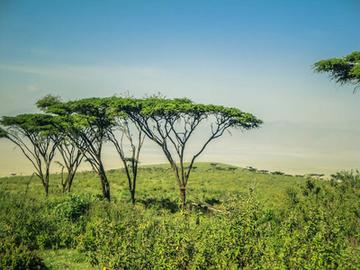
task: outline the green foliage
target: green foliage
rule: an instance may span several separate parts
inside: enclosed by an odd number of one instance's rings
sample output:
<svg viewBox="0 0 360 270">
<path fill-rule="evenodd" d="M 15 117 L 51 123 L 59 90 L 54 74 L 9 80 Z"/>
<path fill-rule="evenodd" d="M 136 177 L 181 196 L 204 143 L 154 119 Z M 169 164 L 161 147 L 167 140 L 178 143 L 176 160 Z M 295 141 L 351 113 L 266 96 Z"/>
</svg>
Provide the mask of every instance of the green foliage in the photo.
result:
<svg viewBox="0 0 360 270">
<path fill-rule="evenodd" d="M 186 204 L 186 187 L 194 161 L 205 149 L 211 141 L 220 137 L 230 128 L 239 128 L 246 130 L 259 127 L 263 122 L 252 114 L 243 112 L 236 108 L 213 105 L 197 104 L 186 98 L 169 99 L 157 96 L 140 99 L 119 97 L 97 98 L 89 98 L 66 102 L 61 102 L 57 97 L 47 96 L 38 101 L 38 106 L 47 112 L 57 115 L 52 119 L 53 126 L 57 126 L 57 131 L 69 137 L 85 155 L 86 159 L 99 174 L 105 197 L 110 200 L 110 191 L 106 175 L 101 158 L 102 145 L 104 141 L 112 141 L 125 166 L 129 161 L 125 155 L 121 142 L 115 137 L 114 130 L 126 126 L 129 132 L 122 131 L 130 141 L 133 152 L 133 157 L 138 156 L 145 135 L 160 146 L 175 171 L 178 183 L 182 191 L 183 204 Z M 210 120 L 210 135 L 193 155 L 189 167 L 185 169 L 183 165 L 186 145 L 194 131 L 205 119 Z M 135 202 L 135 185 L 137 174 L 137 164 L 138 160 L 133 158 L 132 167 L 133 180 L 129 178 L 129 189 L 132 195 L 132 201 Z M 129 120 L 136 127 L 139 137 L 137 150 L 133 142 L 133 135 L 128 126 Z M 126 174 L 131 177 L 127 169 Z M 175 156 L 171 155 L 174 151 Z"/>
<path fill-rule="evenodd" d="M 62 97 L 50 95 L 47 95 L 37 101 L 36 104 L 37 108 L 38 108 L 43 111 L 47 111 L 49 107 L 62 103 L 61 98 Z"/>
<path fill-rule="evenodd" d="M 356 189 L 360 189 L 360 173 L 357 169 L 357 171 L 342 171 L 332 175 L 332 177 L 331 181 L 332 181 L 334 185 L 349 187 Z"/>
<path fill-rule="evenodd" d="M 0 138 L 7 138 L 8 134 L 7 133 L 4 129 L 0 127 Z"/>
<path fill-rule="evenodd" d="M 8 239 L 0 241 L 0 269 L 15 270 L 19 270 L 30 269 L 28 270 L 37 269 L 46 269 L 46 268 L 41 258 L 40 259 L 36 252 L 32 251 L 26 246 L 22 244 L 18 245 Z"/>
<path fill-rule="evenodd" d="M 349 205 L 339 200 L 339 191 L 326 184 L 324 192 L 316 183 L 309 182 L 302 187 L 303 192 L 299 194 L 296 205 L 291 205 L 279 212 L 263 207 L 251 194 L 244 197 L 235 199 L 227 204 L 226 212 L 215 215 L 208 215 L 193 213 L 177 213 L 170 216 L 149 216 L 141 209 L 134 209 L 130 211 L 120 211 L 104 218 L 96 219 L 90 223 L 81 239 L 79 247 L 81 252 L 85 252 L 92 265 L 105 266 L 116 269 L 357 269 L 359 265 L 359 245 L 352 246 L 348 244 L 349 239 L 359 239 L 359 228 L 353 227 L 352 224 L 359 224 L 359 219 Z M 354 195 L 352 202 L 356 199 Z"/>
<path fill-rule="evenodd" d="M 23 244 L 31 249 L 70 247 L 74 246 L 76 242 L 75 236 L 83 230 L 84 218 L 81 218 L 85 213 L 88 206 L 88 199 L 77 196 L 71 197 L 67 199 L 59 201 L 50 201 L 42 202 L 37 200 L 24 198 L 23 197 L 1 192 L 0 211 L 0 236 L 6 239 L 11 239 L 17 245 Z M 74 223 L 75 219 L 78 222 Z"/>
<path fill-rule="evenodd" d="M 195 161 L 204 151 L 209 144 L 216 139 L 220 138 L 225 132 L 231 128 L 239 128 L 245 130 L 256 128 L 262 124 L 262 121 L 251 114 L 243 112 L 236 108 L 230 108 L 222 106 L 195 103 L 188 99 L 169 99 L 162 97 L 150 97 L 143 99 L 135 99 L 112 97 L 108 102 L 114 110 L 119 113 L 126 113 L 128 117 L 149 139 L 157 144 L 160 148 L 173 169 L 180 192 L 183 208 L 186 204 L 186 198 L 187 186 L 193 167 Z M 206 121 L 208 122 L 208 133 L 190 155 L 187 145 L 191 137 L 199 126 Z M 188 167 L 184 166 L 185 155 L 189 156 L 190 163 Z"/>
<path fill-rule="evenodd" d="M 48 108 L 48 112 L 56 114 L 54 118 L 54 124 L 58 130 L 59 130 L 79 149 L 85 160 L 89 162 L 94 170 L 98 173 L 100 182 L 102 186 L 103 196 L 109 200 L 110 200 L 110 186 L 106 174 L 102 158 L 102 148 L 103 144 L 108 138 L 108 134 L 115 125 L 115 120 L 113 115 L 109 112 L 108 105 L 102 98 L 91 98 L 89 99 L 84 99 L 62 103 L 58 103 Z"/>
<path fill-rule="evenodd" d="M 38 202 L 32 201 L 26 201 L 30 205 L 25 205 L 26 202 L 19 197 L 2 192 L 1 207 L 1 225 L 0 230 L 2 235 L 6 238 L 12 238 L 16 244 L 22 243 L 32 249 L 36 249 L 40 247 L 45 247 L 50 245 L 55 242 L 52 232 L 55 224 L 51 221 L 51 217 L 45 214 L 44 206 Z"/>
<path fill-rule="evenodd" d="M 102 131 L 104 132 L 115 124 L 113 115 L 110 112 L 109 105 L 103 99 L 99 98 L 93 98 L 89 99 L 85 99 L 63 103 L 58 103 L 53 105 L 48 108 L 48 112 L 56 114 L 57 116 L 55 119 L 56 125 L 64 131 L 76 132 L 80 132 L 87 128 L 92 127 L 96 128 L 98 132 Z"/>
<path fill-rule="evenodd" d="M 35 174 L 39 177 L 42 182 L 46 196 L 48 196 L 50 166 L 55 154 L 56 146 L 61 140 L 63 136 L 54 125 L 54 118 L 52 115 L 38 114 L 21 114 L 13 117 L 5 116 L 0 120 L 1 125 L 5 126 L 5 129 L 0 129 L 0 136 L 5 137 L 17 146 L 32 165 L 35 170 Z"/>
<path fill-rule="evenodd" d="M 313 65 L 316 72 L 324 72 L 329 73 L 331 78 L 342 84 L 351 83 L 356 85 L 360 85 L 360 51 L 356 51 L 342 58 L 333 58 L 319 61 Z"/>
<path fill-rule="evenodd" d="M 251 114 L 243 112 L 236 108 L 231 108 L 215 105 L 197 104 L 188 99 L 181 99 L 177 98 L 173 99 L 168 99 L 160 97 L 152 97 L 144 99 L 134 99 L 113 97 L 108 99 L 108 103 L 110 103 L 112 107 L 117 108 L 118 113 L 119 112 L 123 111 L 130 115 L 154 118 L 155 117 L 161 117 L 165 119 L 178 118 L 190 116 L 193 117 L 207 117 L 216 115 L 228 120 L 230 126 L 248 129 L 255 128 L 261 125 L 262 121 Z"/>
<path fill-rule="evenodd" d="M 54 118 L 50 115 L 40 114 L 21 114 L 16 116 L 3 116 L 0 122 L 0 124 L 6 127 L 15 128 L 20 131 L 27 134 L 46 134 L 54 132 L 54 128 L 52 120 Z"/>
<path fill-rule="evenodd" d="M 81 196 L 71 194 L 67 199 L 60 203 L 56 205 L 54 209 L 56 214 L 58 218 L 63 219 L 74 221 L 78 220 L 78 219 L 86 213 L 89 207 L 90 203 L 89 199 L 87 199 Z"/>
<path fill-rule="evenodd" d="M 134 207 L 128 204 L 127 190 L 125 176 L 117 170 L 107 172 L 113 184 L 114 198 L 112 202 L 96 199 L 98 188 L 95 181 L 96 175 L 88 172 L 80 173 L 74 187 L 75 195 L 69 196 L 54 192 L 46 201 L 37 195 L 37 182 L 29 184 L 27 197 L 23 195 L 24 177 L 2 178 L 0 184 L 0 242 L 22 254 L 40 254 L 48 266 L 56 265 L 58 269 L 77 266 L 81 269 L 96 269 L 106 266 L 114 269 L 360 269 L 360 193 L 357 172 L 342 172 L 335 175 L 333 181 L 266 174 L 246 170 L 220 164 L 212 165 L 199 163 L 194 173 L 194 183 L 189 200 L 199 205 L 209 203 L 207 212 L 195 207 L 182 211 L 176 204 L 177 193 L 170 180 L 172 171 L 164 165 L 140 167 L 141 173 L 138 205 Z M 60 177 L 56 174 L 53 181 L 60 181 Z M 63 259 L 68 253 L 72 259 Z"/>
</svg>

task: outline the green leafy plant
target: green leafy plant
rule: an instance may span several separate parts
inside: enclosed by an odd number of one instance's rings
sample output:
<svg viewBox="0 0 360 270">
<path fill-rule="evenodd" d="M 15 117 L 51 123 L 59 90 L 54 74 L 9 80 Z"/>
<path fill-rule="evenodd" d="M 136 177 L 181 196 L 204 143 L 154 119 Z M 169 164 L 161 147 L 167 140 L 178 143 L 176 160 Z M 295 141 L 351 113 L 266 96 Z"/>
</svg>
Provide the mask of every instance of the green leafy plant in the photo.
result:
<svg viewBox="0 0 360 270">
<path fill-rule="evenodd" d="M 324 60 L 321 60 L 315 63 L 314 66 L 315 71 L 320 72 L 324 72 L 329 74 L 331 79 L 335 80 L 337 83 L 344 84 L 352 84 L 356 86 L 355 89 L 360 86 L 360 51 L 355 51 L 346 56 L 342 58 L 332 58 Z"/>
</svg>

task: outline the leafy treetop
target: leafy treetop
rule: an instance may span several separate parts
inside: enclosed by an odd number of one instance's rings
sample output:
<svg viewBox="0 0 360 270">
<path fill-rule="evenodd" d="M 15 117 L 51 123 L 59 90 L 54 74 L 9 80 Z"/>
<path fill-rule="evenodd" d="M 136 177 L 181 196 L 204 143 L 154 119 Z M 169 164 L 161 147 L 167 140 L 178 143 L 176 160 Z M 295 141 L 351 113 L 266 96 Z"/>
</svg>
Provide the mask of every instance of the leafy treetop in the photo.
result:
<svg viewBox="0 0 360 270">
<path fill-rule="evenodd" d="M 4 129 L 0 127 L 0 138 L 7 138 L 8 134 L 7 133 Z"/>
<path fill-rule="evenodd" d="M 59 117 L 56 118 L 57 123 L 64 127 L 68 126 L 70 128 L 85 128 L 91 126 L 102 129 L 105 129 L 110 127 L 114 124 L 113 120 L 113 116 L 105 99 L 101 98 L 86 98 L 88 99 L 83 99 L 61 103 L 54 104 L 47 108 L 46 112 L 55 114 Z"/>
<path fill-rule="evenodd" d="M 36 134 L 51 135 L 56 133 L 53 123 L 53 116 L 44 114 L 21 114 L 16 116 L 5 116 L 1 118 L 0 124 L 6 127 L 19 129 L 23 132 L 27 134 L 32 134 L 30 133 Z M 1 128 L 0 135 L 8 132 Z"/>
<path fill-rule="evenodd" d="M 324 72 L 329 73 L 331 78 L 335 80 L 338 83 L 343 84 L 350 83 L 355 85 L 360 86 L 360 51 L 356 51 L 342 58 L 333 58 L 319 61 L 314 64 L 315 71 L 320 72 Z"/>
<path fill-rule="evenodd" d="M 139 114 L 146 118 L 161 117 L 167 120 L 175 120 L 185 116 L 198 117 L 216 116 L 227 121 L 228 125 L 232 127 L 237 127 L 247 129 L 256 128 L 263 122 L 252 114 L 243 112 L 236 108 L 213 105 L 197 104 L 188 99 L 168 99 L 153 97 L 155 98 L 137 99 L 112 98 L 112 106 L 116 107 L 120 111 L 124 111 L 136 117 L 136 114 Z"/>
<path fill-rule="evenodd" d="M 40 110 L 45 111 L 50 107 L 55 105 L 57 104 L 61 104 L 62 102 L 61 97 L 57 96 L 49 95 L 47 95 L 37 101 L 36 104 L 36 105 Z"/>
</svg>

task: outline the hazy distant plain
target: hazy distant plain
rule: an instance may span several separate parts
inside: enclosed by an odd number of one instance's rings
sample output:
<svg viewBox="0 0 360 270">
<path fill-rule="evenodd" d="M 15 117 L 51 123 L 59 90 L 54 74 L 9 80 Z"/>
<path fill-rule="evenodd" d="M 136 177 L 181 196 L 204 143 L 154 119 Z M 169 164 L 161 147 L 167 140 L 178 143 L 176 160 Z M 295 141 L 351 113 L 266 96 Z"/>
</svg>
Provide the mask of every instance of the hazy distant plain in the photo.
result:
<svg viewBox="0 0 360 270">
<path fill-rule="evenodd" d="M 322 127 L 315 124 L 297 124 L 286 122 L 271 122 L 256 130 L 244 132 L 234 130 L 231 135 L 227 134 L 210 145 L 198 161 L 207 161 L 227 163 L 244 167 L 251 166 L 261 169 L 278 170 L 293 174 L 324 173 L 328 175 L 340 170 L 360 169 L 360 144 L 358 140 L 360 136 L 360 125 L 354 124 L 353 128 L 346 127 L 342 128 L 338 126 L 334 128 Z M 0 176 L 6 176 L 11 173 L 22 174 L 31 174 L 33 170 L 29 162 L 25 159 L 17 148 L 5 140 L 0 140 Z M 141 164 L 155 164 L 167 162 L 158 146 L 148 140 L 143 147 L 141 158 Z M 104 148 L 104 158 L 107 169 L 122 167 L 119 158 L 111 145 L 107 144 Z M 205 129 L 201 129 L 201 131 L 195 135 L 188 148 L 188 154 L 199 147 L 199 142 L 204 139 Z M 81 166 L 81 170 L 89 170 L 90 166 L 86 163 Z M 53 172 L 59 171 L 60 167 L 54 163 L 52 167 Z"/>
</svg>

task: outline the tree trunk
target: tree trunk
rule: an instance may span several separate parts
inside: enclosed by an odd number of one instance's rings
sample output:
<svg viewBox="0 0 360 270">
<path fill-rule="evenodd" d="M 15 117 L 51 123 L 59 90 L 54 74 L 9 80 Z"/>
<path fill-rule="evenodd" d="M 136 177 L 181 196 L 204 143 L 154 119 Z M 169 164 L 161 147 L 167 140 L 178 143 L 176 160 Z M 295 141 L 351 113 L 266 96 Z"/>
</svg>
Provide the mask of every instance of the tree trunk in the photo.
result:
<svg viewBox="0 0 360 270">
<path fill-rule="evenodd" d="M 128 182 L 129 191 L 131 196 L 131 201 L 134 206 L 135 204 L 135 195 L 136 185 L 135 187 L 136 181 L 136 175 L 134 173 L 134 167 L 132 167 L 133 176 L 131 176 L 130 172 L 125 161 L 126 160 L 123 160 L 124 166 L 124 168 Z"/>
<path fill-rule="evenodd" d="M 137 166 L 133 165 L 133 182 L 132 186 L 131 195 L 132 204 L 135 205 L 136 200 L 135 199 L 136 188 L 137 174 Z"/>
<path fill-rule="evenodd" d="M 61 174 L 61 181 L 62 189 L 62 193 L 65 193 L 67 185 L 66 179 L 64 182 L 64 167 L 62 167 Z"/>
<path fill-rule="evenodd" d="M 49 191 L 49 183 L 47 180 L 45 183 L 44 181 L 44 186 L 46 197 L 48 197 Z"/>
<path fill-rule="evenodd" d="M 102 189 L 104 198 L 106 198 L 109 202 L 110 200 L 110 187 L 106 174 L 105 170 L 101 167 L 99 172 L 99 176 L 101 181 Z"/>
<path fill-rule="evenodd" d="M 136 201 L 135 198 L 135 190 L 131 190 L 131 201 L 134 206 Z"/>
<path fill-rule="evenodd" d="M 50 165 L 48 162 L 46 169 L 45 180 L 44 178 L 45 189 L 46 197 L 48 197 L 49 192 L 49 188 L 50 172 Z"/>
<path fill-rule="evenodd" d="M 183 210 L 184 208 L 185 210 L 186 204 L 186 186 L 180 186 L 180 197 Z"/>
<path fill-rule="evenodd" d="M 74 177 L 75 177 L 75 173 L 73 172 L 72 172 L 68 174 L 68 179 L 67 184 L 68 182 L 67 187 L 67 191 L 70 192 L 71 190 L 72 185 Z"/>
</svg>

